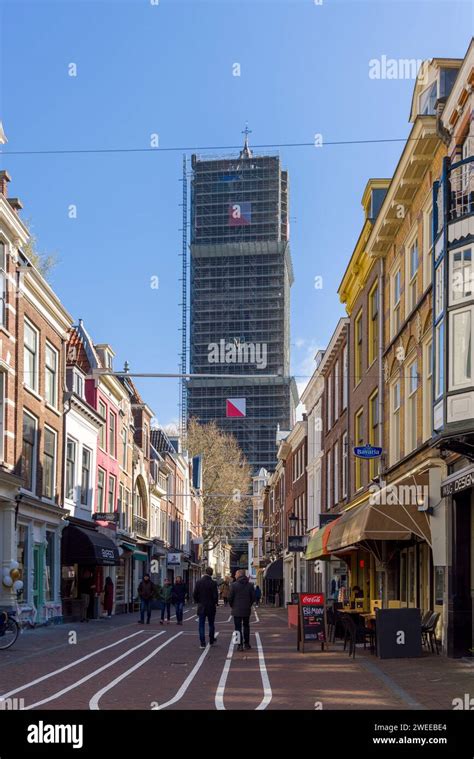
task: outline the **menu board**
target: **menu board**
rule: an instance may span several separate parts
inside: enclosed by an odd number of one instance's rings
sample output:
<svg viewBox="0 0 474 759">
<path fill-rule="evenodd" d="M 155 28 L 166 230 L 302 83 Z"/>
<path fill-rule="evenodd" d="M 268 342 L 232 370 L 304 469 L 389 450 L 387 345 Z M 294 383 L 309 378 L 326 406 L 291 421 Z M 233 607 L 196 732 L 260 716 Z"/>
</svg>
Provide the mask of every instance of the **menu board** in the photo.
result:
<svg viewBox="0 0 474 759">
<path fill-rule="evenodd" d="M 304 651 L 305 642 L 311 641 L 321 643 L 321 648 L 324 649 L 324 645 L 327 641 L 326 628 L 326 614 L 324 593 L 299 593 L 299 614 L 298 637 L 298 650 L 302 649 Z"/>
</svg>

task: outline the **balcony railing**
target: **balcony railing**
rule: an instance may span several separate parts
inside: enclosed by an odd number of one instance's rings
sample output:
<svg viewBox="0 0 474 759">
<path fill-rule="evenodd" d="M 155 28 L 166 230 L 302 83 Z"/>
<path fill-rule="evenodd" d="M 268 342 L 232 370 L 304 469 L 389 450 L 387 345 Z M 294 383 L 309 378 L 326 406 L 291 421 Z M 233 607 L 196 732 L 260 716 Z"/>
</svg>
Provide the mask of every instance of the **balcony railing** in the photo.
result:
<svg viewBox="0 0 474 759">
<path fill-rule="evenodd" d="M 133 515 L 133 522 L 132 520 L 133 527 L 133 531 L 138 534 L 146 537 L 148 530 L 148 520 L 138 515 Z"/>
</svg>

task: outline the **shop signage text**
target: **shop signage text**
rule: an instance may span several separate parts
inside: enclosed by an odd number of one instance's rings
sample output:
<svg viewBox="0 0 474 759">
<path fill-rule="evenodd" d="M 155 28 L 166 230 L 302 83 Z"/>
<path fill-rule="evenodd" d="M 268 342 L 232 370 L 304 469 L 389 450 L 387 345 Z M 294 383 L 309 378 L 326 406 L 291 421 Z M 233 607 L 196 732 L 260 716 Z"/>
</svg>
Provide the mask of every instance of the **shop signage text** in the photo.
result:
<svg viewBox="0 0 474 759">
<path fill-rule="evenodd" d="M 467 489 L 474 487 L 474 469 L 472 469 L 467 472 L 461 474 L 456 478 L 441 485 L 441 497 L 447 497 Z"/>
<path fill-rule="evenodd" d="M 361 458 L 366 459 L 370 459 L 379 457 L 382 455 L 383 449 L 380 447 L 372 446 L 367 444 L 363 446 L 354 447 L 353 451 L 355 456 Z"/>
<path fill-rule="evenodd" d="M 110 522 L 117 523 L 119 519 L 119 514 L 116 512 L 97 512 L 92 515 L 92 520 L 97 521 Z"/>
</svg>

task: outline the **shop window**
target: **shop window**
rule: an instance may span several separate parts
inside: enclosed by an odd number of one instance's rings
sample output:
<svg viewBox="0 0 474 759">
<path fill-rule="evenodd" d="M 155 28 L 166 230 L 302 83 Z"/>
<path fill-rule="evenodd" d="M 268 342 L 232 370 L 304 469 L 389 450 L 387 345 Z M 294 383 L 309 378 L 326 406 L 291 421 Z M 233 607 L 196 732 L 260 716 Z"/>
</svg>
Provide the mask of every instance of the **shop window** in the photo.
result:
<svg viewBox="0 0 474 759">
<path fill-rule="evenodd" d="M 23 582 L 23 590 L 21 591 L 21 595 L 24 599 L 28 598 L 28 583 L 29 579 L 28 566 L 28 527 L 25 525 L 19 524 L 17 530 L 17 550 L 16 559 L 19 565 L 19 569 L 21 574 L 21 578 Z"/>
</svg>

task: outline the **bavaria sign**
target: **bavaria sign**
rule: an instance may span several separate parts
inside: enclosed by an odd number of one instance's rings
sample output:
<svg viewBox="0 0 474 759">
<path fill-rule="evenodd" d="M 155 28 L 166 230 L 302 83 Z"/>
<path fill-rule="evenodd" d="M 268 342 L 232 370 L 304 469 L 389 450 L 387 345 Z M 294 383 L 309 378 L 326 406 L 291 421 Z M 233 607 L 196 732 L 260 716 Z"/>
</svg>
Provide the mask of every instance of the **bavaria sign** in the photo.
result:
<svg viewBox="0 0 474 759">
<path fill-rule="evenodd" d="M 354 447 L 353 451 L 356 457 L 364 459 L 370 459 L 380 457 L 382 454 L 383 449 L 380 447 L 372 446 L 367 444 L 363 446 Z"/>
</svg>

